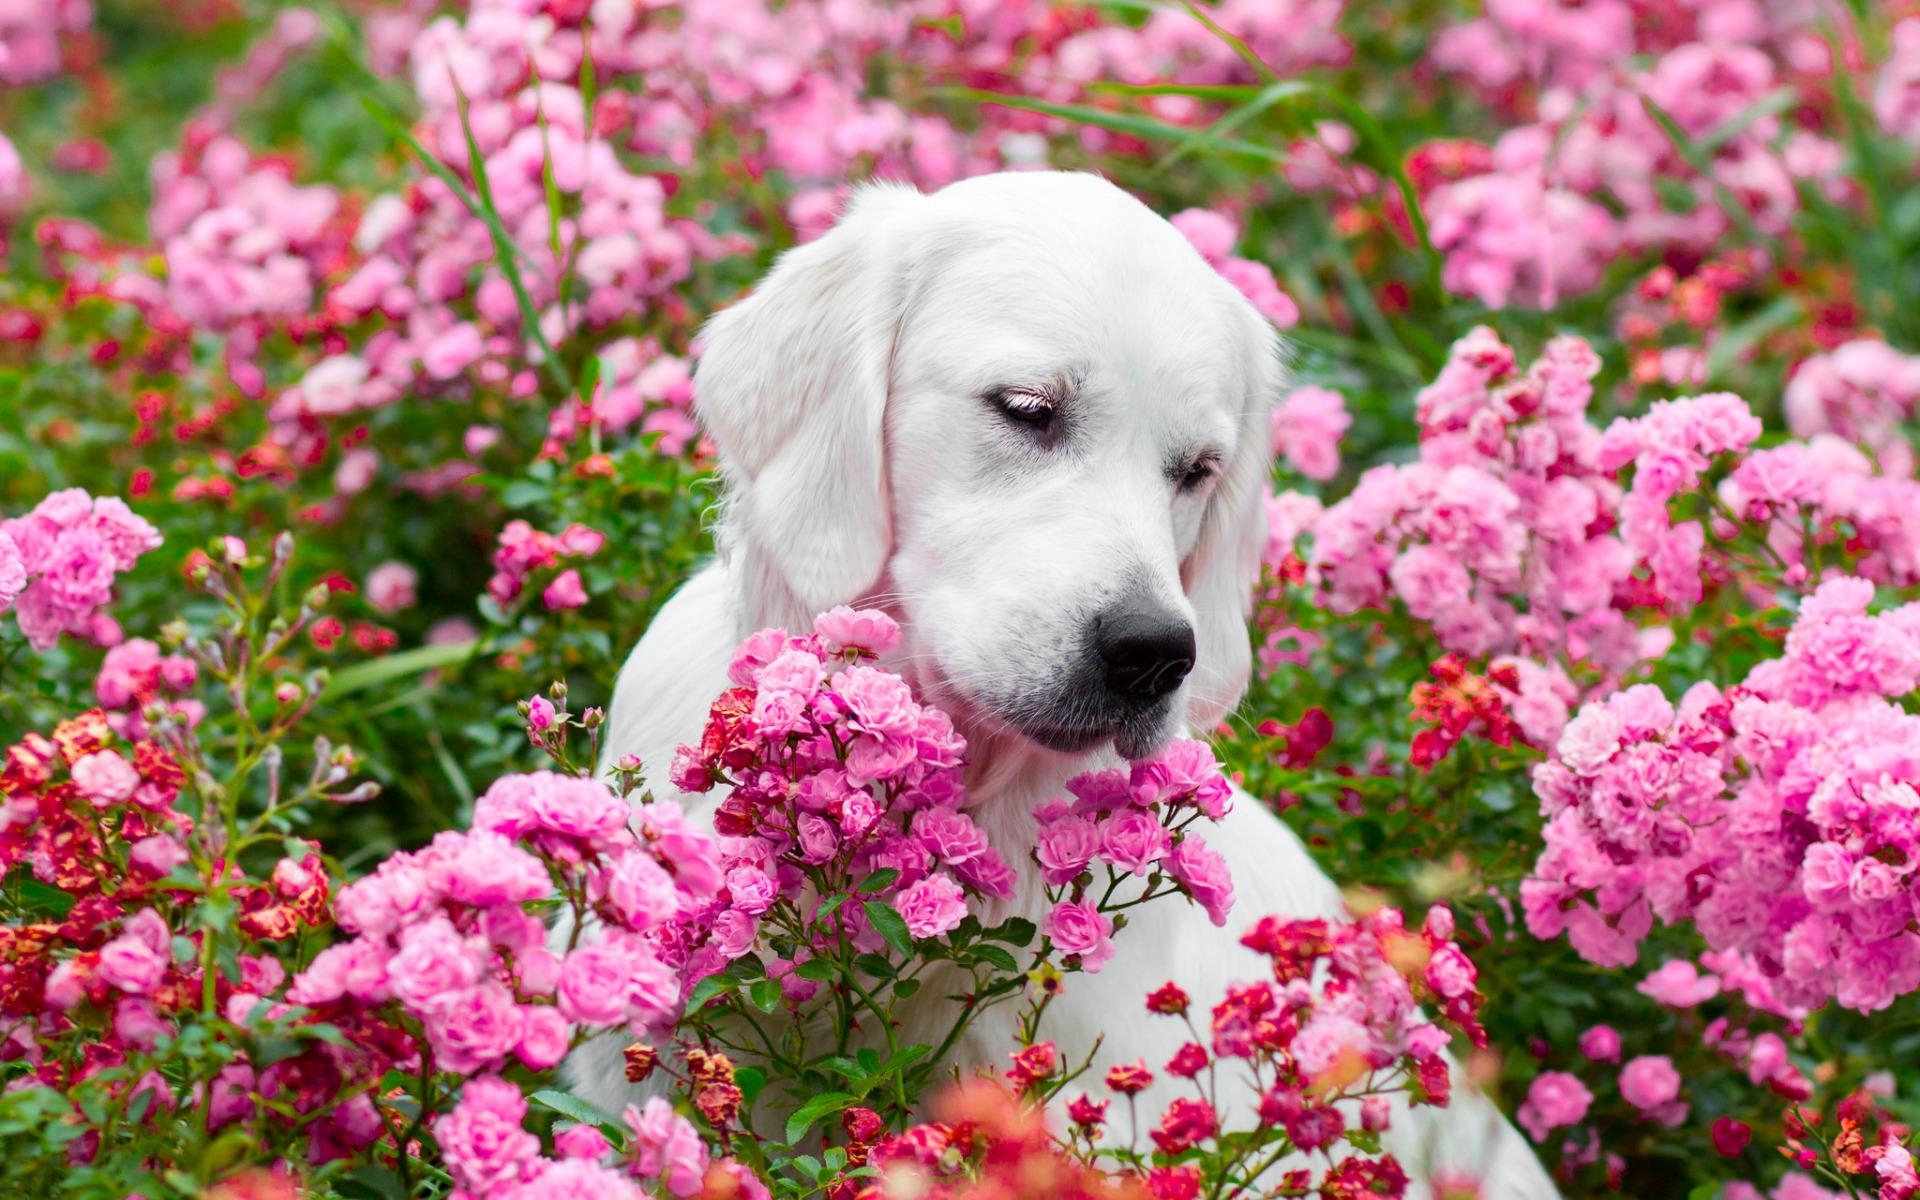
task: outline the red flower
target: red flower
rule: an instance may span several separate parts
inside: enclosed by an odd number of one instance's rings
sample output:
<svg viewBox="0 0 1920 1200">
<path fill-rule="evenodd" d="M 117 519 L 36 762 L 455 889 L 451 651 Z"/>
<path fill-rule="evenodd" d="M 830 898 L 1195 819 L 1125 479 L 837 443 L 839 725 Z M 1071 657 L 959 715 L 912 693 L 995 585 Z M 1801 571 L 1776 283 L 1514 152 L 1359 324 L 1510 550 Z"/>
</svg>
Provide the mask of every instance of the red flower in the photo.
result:
<svg viewBox="0 0 1920 1200">
<path fill-rule="evenodd" d="M 1110 1069 L 1106 1077 L 1106 1084 L 1111 1090 L 1124 1095 L 1135 1095 L 1143 1091 L 1153 1083 L 1154 1076 L 1146 1067 L 1143 1060 L 1134 1063 L 1118 1065 Z"/>
<path fill-rule="evenodd" d="M 1150 994 L 1147 999 L 1147 1007 L 1150 1012 L 1166 1015 L 1180 1015 L 1185 1013 L 1190 1005 L 1190 998 L 1177 984 L 1168 982 Z"/>
<path fill-rule="evenodd" d="M 1218 1132 L 1217 1116 L 1211 1105 L 1201 1100 L 1182 1097 L 1173 1101 L 1163 1113 L 1159 1127 L 1152 1131 L 1152 1139 L 1163 1153 L 1175 1154 L 1191 1148 Z"/>
<path fill-rule="evenodd" d="M 1206 1052 L 1198 1043 L 1189 1042 L 1184 1044 L 1168 1062 L 1164 1068 L 1169 1074 L 1177 1077 L 1191 1079 L 1207 1067 L 1209 1060 Z"/>
</svg>

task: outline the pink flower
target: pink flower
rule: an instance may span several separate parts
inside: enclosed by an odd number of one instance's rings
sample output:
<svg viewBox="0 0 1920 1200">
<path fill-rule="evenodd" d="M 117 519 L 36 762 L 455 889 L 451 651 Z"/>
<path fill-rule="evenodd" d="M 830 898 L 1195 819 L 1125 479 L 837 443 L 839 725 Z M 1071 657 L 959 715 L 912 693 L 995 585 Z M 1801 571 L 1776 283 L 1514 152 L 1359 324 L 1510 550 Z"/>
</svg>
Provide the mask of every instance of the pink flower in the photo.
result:
<svg viewBox="0 0 1920 1200">
<path fill-rule="evenodd" d="M 871 609 L 858 610 L 842 605 L 818 616 L 815 621 L 814 630 L 826 643 L 830 651 L 837 654 L 851 649 L 864 652 L 864 656 L 884 656 L 899 646 L 901 637 L 898 625 L 885 613 Z"/>
<path fill-rule="evenodd" d="M 528 1068 L 537 1071 L 551 1070 L 559 1065 L 568 1052 L 571 1033 L 569 1025 L 557 1009 L 543 1005 L 523 1006 L 522 1032 L 514 1053 Z"/>
<path fill-rule="evenodd" d="M 528 1108 L 519 1087 L 493 1076 L 471 1079 L 462 1088 L 458 1103 L 433 1128 L 450 1173 L 459 1186 L 481 1194 L 522 1180 L 539 1157 L 539 1140 L 522 1126 Z"/>
<path fill-rule="evenodd" d="M 439 998 L 426 1014 L 426 1027 L 429 1041 L 443 1069 L 462 1074 L 500 1067 L 522 1039 L 525 1017 L 510 992 L 501 984 L 485 982 L 467 991 Z"/>
<path fill-rule="evenodd" d="M 136 995 L 148 995 L 158 988 L 169 964 L 164 948 L 156 948 L 149 940 L 130 930 L 111 940 L 100 950 L 99 977 L 108 985 Z"/>
<path fill-rule="evenodd" d="M 0 528 L 0 614 L 7 612 L 27 584 L 27 574 L 17 545 L 4 528 Z"/>
<path fill-rule="evenodd" d="M 1287 465 L 1305 477 L 1320 482 L 1330 481 L 1339 471 L 1339 442 L 1351 422 L 1342 394 L 1329 389 L 1309 386 L 1295 389 L 1275 407 L 1271 419 L 1275 452 L 1284 456 Z"/>
<path fill-rule="evenodd" d="M 569 568 L 558 575 L 542 593 L 542 602 L 549 611 L 554 611 L 579 608 L 587 604 L 589 596 L 577 570 Z"/>
<path fill-rule="evenodd" d="M 1062 886 L 1086 868 L 1100 848 L 1100 831 L 1094 823 L 1082 817 L 1068 815 L 1041 825 L 1038 834 L 1035 855 L 1046 883 L 1051 886 Z"/>
<path fill-rule="evenodd" d="M 1591 1092 L 1576 1076 L 1563 1072 L 1545 1072 L 1535 1078 L 1517 1115 L 1518 1119 L 1536 1143 L 1545 1144 L 1551 1129 L 1577 1124 L 1586 1114 L 1593 1098 Z"/>
<path fill-rule="evenodd" d="M 543 732 L 553 726 L 556 716 L 556 710 L 552 703 L 544 697 L 536 696 L 528 702 L 526 718 L 527 727 L 530 732 Z"/>
<path fill-rule="evenodd" d="M 1111 937 L 1113 926 L 1111 920 L 1097 910 L 1096 906 L 1087 902 L 1064 901 L 1056 905 L 1041 928 L 1062 954 L 1079 956 L 1082 968 L 1090 973 L 1097 972 L 1115 951 Z"/>
<path fill-rule="evenodd" d="M 1234 903 L 1234 890 L 1225 859 L 1190 832 L 1163 861 L 1167 871 L 1205 910 L 1214 925 L 1224 926 Z"/>
<path fill-rule="evenodd" d="M 1681 959 L 1670 961 L 1649 975 L 1636 989 L 1642 993 L 1671 1008 L 1682 1009 L 1694 1007 L 1719 994 L 1721 988 L 1720 981 L 1712 975 L 1702 975 L 1694 963 Z"/>
<path fill-rule="evenodd" d="M 945 874 L 935 873 L 906 888 L 895 897 L 894 903 L 914 938 L 934 937 L 949 932 L 960 924 L 968 913 L 961 887 Z"/>
<path fill-rule="evenodd" d="M 575 1124 L 566 1127 L 555 1134 L 554 1141 L 556 1154 L 561 1158 L 600 1161 L 610 1153 L 612 1148 L 604 1134 L 595 1125 Z"/>
<path fill-rule="evenodd" d="M 1621 1052 L 1621 1039 L 1615 1030 L 1605 1025 L 1595 1025 L 1584 1031 L 1579 1038 L 1579 1048 L 1586 1057 L 1595 1062 L 1617 1061 Z"/>
<path fill-rule="evenodd" d="M 365 579 L 364 590 L 369 605 L 379 612 L 389 614 L 413 607 L 417 600 L 418 574 L 413 568 L 403 563 L 391 561 L 375 567 Z"/>
<path fill-rule="evenodd" d="M 557 994 L 560 1011 L 568 1020 L 593 1026 L 609 1026 L 623 1023 L 628 1016 L 629 995 L 636 966 L 635 955 L 622 944 L 608 941 L 576 948 L 564 958 Z"/>
<path fill-rule="evenodd" d="M 436 917 L 426 923 L 408 928 L 400 934 L 400 948 L 388 964 L 388 976 L 393 993 L 420 1012 L 424 1010 L 479 983 L 486 964 L 479 950 L 460 935 L 445 917 Z"/>
<path fill-rule="evenodd" d="M 644 931 L 666 922 L 677 911 L 680 898 L 674 879 L 646 851 L 634 850 L 622 856 L 615 865 L 608 881 L 608 899 L 633 931 Z"/>
<path fill-rule="evenodd" d="M 1156 757 L 1131 764 L 1127 785 L 1135 803 L 1146 805 L 1161 803 L 1190 803 L 1212 820 L 1220 820 L 1231 809 L 1231 787 L 1222 774 L 1210 747 L 1194 739 L 1177 739 Z"/>
<path fill-rule="evenodd" d="M 624 1110 L 623 1119 L 633 1134 L 634 1167 L 641 1176 L 657 1179 L 675 1196 L 685 1200 L 699 1192 L 708 1164 L 708 1155 L 696 1129 L 684 1118 L 675 1113 L 667 1099 L 655 1096 L 638 1107 L 630 1105 Z"/>
<path fill-rule="evenodd" d="M 1131 807 L 1107 818 L 1100 827 L 1101 857 L 1126 871 L 1139 876 L 1146 876 L 1172 849 L 1170 833 L 1155 816 L 1144 810 Z"/>
<path fill-rule="evenodd" d="M 1620 1073 L 1619 1082 L 1622 1097 L 1636 1108 L 1647 1111 L 1659 1108 L 1673 1101 L 1678 1096 L 1681 1081 L 1669 1058 L 1665 1056 L 1641 1056 L 1627 1062 Z"/>
<path fill-rule="evenodd" d="M 85 756 L 72 765 L 71 772 L 74 784 L 83 795 L 100 808 L 129 799 L 141 782 L 137 770 L 116 751 L 103 750 Z"/>
</svg>

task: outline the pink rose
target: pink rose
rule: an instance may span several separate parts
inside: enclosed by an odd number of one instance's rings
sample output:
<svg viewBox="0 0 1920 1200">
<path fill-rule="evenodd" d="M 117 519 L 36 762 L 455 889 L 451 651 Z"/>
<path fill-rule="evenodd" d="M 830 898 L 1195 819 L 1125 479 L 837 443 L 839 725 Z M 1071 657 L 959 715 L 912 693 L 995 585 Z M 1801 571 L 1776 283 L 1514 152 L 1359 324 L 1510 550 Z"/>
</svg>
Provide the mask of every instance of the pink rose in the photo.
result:
<svg viewBox="0 0 1920 1200">
<path fill-rule="evenodd" d="M 634 1155 L 633 1168 L 643 1177 L 659 1179 L 674 1196 L 686 1200 L 699 1192 L 707 1170 L 708 1155 L 697 1131 L 688 1120 L 675 1113 L 667 1100 L 657 1096 L 649 1099 L 641 1106 L 628 1105 L 622 1118 L 634 1135 L 630 1148 Z"/>
<path fill-rule="evenodd" d="M 1579 1040 L 1579 1048 L 1586 1057 L 1595 1062 L 1616 1061 L 1621 1053 L 1621 1040 L 1618 1033 L 1610 1026 L 1596 1025 L 1583 1032 Z"/>
<path fill-rule="evenodd" d="M 634 970 L 634 956 L 618 943 L 602 942 L 575 949 L 564 958 L 556 997 L 562 1014 L 570 1021 L 597 1026 L 608 1026 L 624 1022 L 628 1014 L 629 992 Z"/>
<path fill-rule="evenodd" d="M 428 1012 L 425 1022 L 429 1042 L 443 1069 L 461 1074 L 499 1067 L 521 1041 L 524 1029 L 524 1014 L 505 987 L 490 982 L 444 998 Z"/>
<path fill-rule="evenodd" d="M 944 874 L 936 873 L 921 880 L 899 893 L 894 902 L 914 938 L 933 937 L 951 931 L 968 915 L 963 894 L 958 884 Z"/>
<path fill-rule="evenodd" d="M 1546 1072 L 1535 1078 L 1517 1115 L 1518 1119 L 1536 1143 L 1544 1144 L 1551 1129 L 1574 1125 L 1584 1118 L 1593 1098 L 1591 1092 L 1576 1076 L 1563 1072 Z"/>
<path fill-rule="evenodd" d="M 435 1137 L 457 1185 L 481 1195 L 519 1182 L 539 1158 L 539 1140 L 522 1126 L 528 1109 L 519 1087 L 498 1078 L 484 1077 L 470 1080 L 463 1086 L 458 1104 L 434 1126 Z"/>
<path fill-rule="evenodd" d="M 521 1036 L 514 1053 L 530 1070 L 541 1071 L 553 1069 L 564 1059 L 569 1048 L 571 1030 L 565 1019 L 556 1008 L 543 1005 L 530 1005 L 522 1008 L 523 1019 Z"/>
<path fill-rule="evenodd" d="M 388 964 L 388 976 L 393 993 L 418 1011 L 424 1011 L 478 983 L 486 966 L 479 950 L 468 943 L 445 917 L 436 917 L 427 923 L 406 929 L 400 936 L 401 947 Z"/>
<path fill-rule="evenodd" d="M 137 770 L 118 753 L 111 750 L 102 750 L 87 755 L 73 763 L 71 770 L 72 779 L 78 790 L 99 808 L 127 800 L 141 783 Z"/>
<path fill-rule="evenodd" d="M 885 613 L 871 609 L 858 610 L 842 605 L 818 616 L 815 621 L 815 631 L 826 643 L 830 651 L 836 654 L 852 649 L 863 651 L 872 656 L 880 656 L 890 653 L 901 641 L 898 625 Z"/>
<path fill-rule="evenodd" d="M 380 613 L 391 614 L 413 607 L 417 601 L 418 572 L 404 563 L 388 561 L 372 569 L 365 580 L 364 591 L 369 605 Z"/>
<path fill-rule="evenodd" d="M 570 568 L 557 576 L 542 592 L 542 602 L 549 611 L 576 609 L 588 604 L 589 595 L 584 586 L 578 570 Z"/>
<path fill-rule="evenodd" d="M 1217 926 L 1224 926 L 1234 902 L 1234 887 L 1224 858 L 1189 833 L 1164 861 L 1168 873 L 1206 910 L 1211 921 Z"/>
<path fill-rule="evenodd" d="M 1065 816 L 1040 826 L 1034 855 L 1042 869 L 1042 877 L 1049 886 L 1061 886 L 1083 871 L 1100 848 L 1100 832 L 1093 822 L 1078 816 Z"/>
<path fill-rule="evenodd" d="M 1644 1111 L 1660 1108 L 1676 1099 L 1679 1093 L 1681 1079 L 1667 1056 L 1641 1056 L 1627 1062 L 1620 1073 L 1619 1084 L 1622 1097 L 1635 1107 Z"/>
<path fill-rule="evenodd" d="M 1100 827 L 1101 857 L 1133 875 L 1145 876 L 1172 849 L 1170 833 L 1153 814 L 1141 809 L 1134 808 L 1121 811 L 1106 819 Z"/>
<path fill-rule="evenodd" d="M 1043 924 L 1043 931 L 1063 954 L 1079 956 L 1082 968 L 1089 972 L 1097 972 L 1115 951 L 1111 936 L 1113 929 L 1111 920 L 1099 912 L 1093 903 L 1065 901 L 1056 905 Z"/>
</svg>

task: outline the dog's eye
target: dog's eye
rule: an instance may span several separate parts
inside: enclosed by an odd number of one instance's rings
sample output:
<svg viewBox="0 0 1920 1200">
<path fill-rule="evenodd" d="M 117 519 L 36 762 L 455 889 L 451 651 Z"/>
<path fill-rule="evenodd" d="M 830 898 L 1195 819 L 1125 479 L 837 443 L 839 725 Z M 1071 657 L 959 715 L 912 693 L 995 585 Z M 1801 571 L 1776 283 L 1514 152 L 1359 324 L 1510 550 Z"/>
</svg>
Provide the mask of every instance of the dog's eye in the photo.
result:
<svg viewBox="0 0 1920 1200">
<path fill-rule="evenodd" d="M 1199 488 L 1218 471 L 1218 460 L 1212 457 L 1206 457 L 1195 461 L 1188 466 L 1178 480 L 1178 488 L 1183 492 L 1190 492 Z"/>
<path fill-rule="evenodd" d="M 1056 408 L 1052 397 L 1042 392 L 1023 388 L 1004 388 L 990 393 L 989 400 L 1000 413 L 1011 421 L 1043 431 L 1051 425 L 1056 415 Z"/>
</svg>

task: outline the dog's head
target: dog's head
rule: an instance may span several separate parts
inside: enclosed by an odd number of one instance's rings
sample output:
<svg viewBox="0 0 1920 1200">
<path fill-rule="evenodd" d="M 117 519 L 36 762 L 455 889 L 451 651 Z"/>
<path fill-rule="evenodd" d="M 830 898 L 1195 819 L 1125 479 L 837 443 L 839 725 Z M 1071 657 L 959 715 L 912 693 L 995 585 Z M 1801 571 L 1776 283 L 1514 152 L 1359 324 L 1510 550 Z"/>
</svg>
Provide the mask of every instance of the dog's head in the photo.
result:
<svg viewBox="0 0 1920 1200">
<path fill-rule="evenodd" d="M 897 668 L 975 733 L 1012 734 L 1055 751 L 1082 752 L 1109 740 L 1129 758 L 1152 752 L 1188 721 L 1204 729 L 1237 704 L 1250 670 L 1245 620 L 1264 530 L 1261 490 L 1270 462 L 1269 410 L 1283 369 L 1273 328 L 1162 219 L 1115 187 L 1089 174 L 1028 173 L 977 177 L 930 195 L 883 184 L 859 191 L 832 232 L 783 256 L 757 291 L 710 322 L 697 375 L 697 410 L 719 450 L 729 494 L 721 541 L 742 572 L 750 621 L 793 625 L 834 604 L 874 602 L 896 614 L 907 637 Z"/>
</svg>

